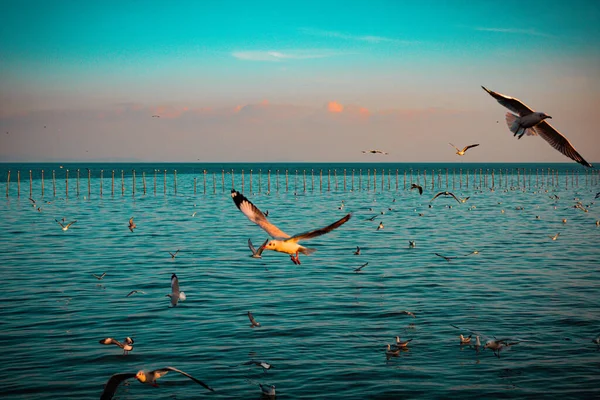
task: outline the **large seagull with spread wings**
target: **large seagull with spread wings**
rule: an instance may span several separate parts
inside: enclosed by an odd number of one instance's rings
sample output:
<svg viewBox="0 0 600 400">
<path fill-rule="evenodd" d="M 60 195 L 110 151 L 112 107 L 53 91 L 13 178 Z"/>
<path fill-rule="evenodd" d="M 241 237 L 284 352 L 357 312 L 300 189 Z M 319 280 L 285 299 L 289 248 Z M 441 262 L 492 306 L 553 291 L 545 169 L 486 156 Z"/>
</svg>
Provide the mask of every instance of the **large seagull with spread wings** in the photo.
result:
<svg viewBox="0 0 600 400">
<path fill-rule="evenodd" d="M 350 218 L 352 214 L 348 214 L 339 220 L 323 228 L 310 231 L 292 236 L 284 232 L 268 221 L 264 213 L 261 211 L 242 194 L 234 189 L 232 189 L 231 194 L 233 201 L 240 211 L 251 221 L 258 225 L 272 237 L 264 247 L 265 250 L 271 250 L 285 253 L 290 255 L 292 261 L 296 264 L 300 264 L 299 253 L 308 255 L 317 250 L 311 248 L 307 248 L 297 243 L 302 240 L 307 240 L 327 233 L 337 228 L 347 222 Z"/>
<path fill-rule="evenodd" d="M 569 140 L 544 120 L 552 117 L 542 112 L 536 112 L 530 108 L 518 99 L 501 94 L 490 90 L 482 86 L 484 90 L 498 101 L 502 105 L 511 111 L 506 113 L 506 122 L 511 132 L 520 139 L 524 135 L 538 135 L 548 142 L 554 148 L 566 156 L 587 167 L 592 167 L 576 150 Z"/>
</svg>

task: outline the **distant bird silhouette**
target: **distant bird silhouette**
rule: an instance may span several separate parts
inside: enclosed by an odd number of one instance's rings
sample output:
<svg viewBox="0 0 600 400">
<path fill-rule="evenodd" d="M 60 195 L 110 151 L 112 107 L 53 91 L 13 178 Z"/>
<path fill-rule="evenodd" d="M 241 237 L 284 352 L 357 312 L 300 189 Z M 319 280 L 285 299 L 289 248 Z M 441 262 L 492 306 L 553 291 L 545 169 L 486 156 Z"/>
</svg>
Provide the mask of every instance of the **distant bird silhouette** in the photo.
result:
<svg viewBox="0 0 600 400">
<path fill-rule="evenodd" d="M 131 217 L 129 220 L 128 228 L 129 228 L 132 233 L 133 231 L 136 227 L 137 227 L 135 223 L 133 222 L 134 218 L 135 217 Z"/>
<path fill-rule="evenodd" d="M 479 144 L 475 144 L 469 145 L 463 148 L 462 150 L 457 147 L 451 143 L 448 144 L 450 145 L 456 149 L 456 154 L 460 156 L 463 156 L 468 149 L 479 146 Z"/>
<path fill-rule="evenodd" d="M 440 196 L 450 196 L 454 198 L 457 202 L 461 203 L 461 202 L 453 193 L 446 191 L 442 192 L 440 192 L 434 196 L 430 202 L 434 201 L 434 200 Z"/>
<path fill-rule="evenodd" d="M 365 267 L 368 265 L 368 262 L 365 263 L 359 267 L 355 269 L 354 268 L 354 272 L 359 272 Z"/>
<path fill-rule="evenodd" d="M 61 227 L 63 231 L 67 231 L 71 225 L 78 221 L 76 220 L 71 222 L 66 225 L 65 225 L 56 219 L 55 220 Z M 63 220 L 64 222 L 64 217 Z"/>
<path fill-rule="evenodd" d="M 444 259 L 448 262 L 452 261 L 450 260 L 457 258 L 455 257 L 450 257 L 444 256 L 438 253 L 434 253 L 435 255 Z"/>
<path fill-rule="evenodd" d="M 355 255 L 359 255 L 361 254 L 361 250 L 359 246 L 357 246 L 355 251 L 354 254 Z"/>
<path fill-rule="evenodd" d="M 133 290 L 131 291 L 125 296 L 128 297 L 134 294 L 138 293 L 145 294 L 145 292 L 141 290 Z"/>
<path fill-rule="evenodd" d="M 363 150 L 362 153 L 366 153 L 379 154 L 388 155 L 389 153 L 379 150 Z"/>
<path fill-rule="evenodd" d="M 123 343 L 120 342 L 114 339 L 109 337 L 110 338 L 106 338 L 99 341 L 100 344 L 109 345 L 113 344 L 123 349 L 125 355 L 129 353 L 128 352 L 133 350 L 133 348 L 134 340 L 129 337 L 126 338 Z"/>
<path fill-rule="evenodd" d="M 378 225 L 377 230 L 381 230 L 385 228 L 384 227 L 383 222 L 380 222 L 379 227 Z"/>
<path fill-rule="evenodd" d="M 103 273 L 99 276 L 95 274 L 92 274 L 92 277 L 93 275 L 96 279 L 101 280 L 105 277 L 106 273 L 105 271 L 104 273 Z"/>
<path fill-rule="evenodd" d="M 411 187 L 410 190 L 417 189 L 418 189 L 420 195 L 422 195 L 423 191 L 423 190 L 422 186 L 418 185 L 414 183 L 412 185 L 411 183 Z"/>
<path fill-rule="evenodd" d="M 261 325 L 260 323 L 256 321 L 253 315 L 249 310 L 247 313 L 249 319 L 251 323 L 251 325 L 249 325 L 253 328 L 256 327 L 260 327 Z"/>
<path fill-rule="evenodd" d="M 256 258 L 262 258 L 262 254 L 264 250 L 267 243 L 268 243 L 269 239 L 266 239 L 261 246 L 257 249 L 254 247 L 250 239 L 248 239 L 248 246 L 252 253 L 253 254 L 249 257 Z"/>
<path fill-rule="evenodd" d="M 179 252 L 180 251 L 179 249 L 174 253 L 169 252 L 169 255 L 170 253 L 172 259 L 174 259 Z"/>
</svg>

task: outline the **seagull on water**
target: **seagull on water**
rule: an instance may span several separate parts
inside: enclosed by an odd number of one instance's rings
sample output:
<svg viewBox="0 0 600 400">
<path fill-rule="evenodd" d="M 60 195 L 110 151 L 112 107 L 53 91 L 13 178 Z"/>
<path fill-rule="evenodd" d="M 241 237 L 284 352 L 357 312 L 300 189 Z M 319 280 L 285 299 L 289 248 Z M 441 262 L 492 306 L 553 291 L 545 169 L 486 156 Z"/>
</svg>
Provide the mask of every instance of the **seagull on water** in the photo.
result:
<svg viewBox="0 0 600 400">
<path fill-rule="evenodd" d="M 101 340 L 100 339 L 99 343 L 105 345 L 109 345 L 113 344 L 119 347 L 124 350 L 123 354 L 125 355 L 129 353 L 128 352 L 133 350 L 133 346 L 134 342 L 130 337 L 125 338 L 124 342 L 122 343 L 118 341 L 115 339 L 109 337 Z"/>
<path fill-rule="evenodd" d="M 457 202 L 461 203 L 461 202 L 453 193 L 446 191 L 442 192 L 440 192 L 435 195 L 430 202 L 434 201 L 434 200 L 440 196 L 450 196 L 454 198 Z"/>
<path fill-rule="evenodd" d="M 276 389 L 274 385 L 265 385 L 258 383 L 260 384 L 258 384 L 261 390 L 262 395 L 268 397 L 275 397 L 276 395 Z"/>
<path fill-rule="evenodd" d="M 95 274 L 92 274 L 92 277 L 93 275 L 96 279 L 101 280 L 105 277 L 106 273 L 105 271 L 104 273 L 103 273 L 99 276 Z"/>
<path fill-rule="evenodd" d="M 479 146 L 479 144 L 475 144 L 469 145 L 463 148 L 462 150 L 457 147 L 451 143 L 448 144 L 453 147 L 457 150 L 456 153 L 457 155 L 462 156 L 463 156 L 468 149 Z"/>
<path fill-rule="evenodd" d="M 408 340 L 404 341 L 401 341 L 399 336 L 396 336 L 396 343 L 393 345 L 398 349 L 407 348 L 409 341 L 410 343 L 413 339 L 412 338 Z"/>
<path fill-rule="evenodd" d="M 524 135 L 538 135 L 548 142 L 554 148 L 566 156 L 587 167 L 592 167 L 576 150 L 567 138 L 549 124 L 545 120 L 552 117 L 542 112 L 535 112 L 517 98 L 510 97 L 490 90 L 482 86 L 483 89 L 493 97 L 502 105 L 513 112 L 506 112 L 506 122 L 511 132 L 520 139 Z"/>
<path fill-rule="evenodd" d="M 471 342 L 472 335 L 467 336 L 469 337 L 464 337 L 461 333 L 459 337 L 460 339 L 460 344 L 463 345 L 470 344 Z"/>
<path fill-rule="evenodd" d="M 140 370 L 137 374 L 129 373 L 120 373 L 112 375 L 107 382 L 101 396 L 101 400 L 111 400 L 113 397 L 119 385 L 127 379 L 136 378 L 139 382 L 158 387 L 156 380 L 167 374 L 169 371 L 177 372 L 189 378 L 202 386 L 208 390 L 215 392 L 210 386 L 188 374 L 187 373 L 173 367 L 169 366 L 151 371 Z"/>
<path fill-rule="evenodd" d="M 411 186 L 410 190 L 417 189 L 418 189 L 420 195 L 422 195 L 423 191 L 423 190 L 422 186 L 418 185 L 419 184 L 412 183 Z"/>
<path fill-rule="evenodd" d="M 395 348 L 393 351 L 390 344 L 388 342 L 387 346 L 386 355 L 388 359 L 392 356 L 398 356 L 400 352 L 400 348 Z"/>
<path fill-rule="evenodd" d="M 251 221 L 258 225 L 270 235 L 273 239 L 268 241 L 264 249 L 271 250 L 285 253 L 290 255 L 291 260 L 296 264 L 300 264 L 299 253 L 308 255 L 316 251 L 315 249 L 307 248 L 299 244 L 299 241 L 313 238 L 329 232 L 337 228 L 347 222 L 350 218 L 352 214 L 347 214 L 346 216 L 326 227 L 291 236 L 284 232 L 274 225 L 269 222 L 263 212 L 261 211 L 242 194 L 234 189 L 232 189 L 231 194 L 233 201 L 240 211 Z"/>
<path fill-rule="evenodd" d="M 253 315 L 249 310 L 247 313 L 249 319 L 251 323 L 250 327 L 254 328 L 255 327 L 260 327 L 261 325 L 260 323 L 256 321 Z"/>
<path fill-rule="evenodd" d="M 186 300 L 186 296 L 184 292 L 180 291 L 178 278 L 176 274 L 174 273 L 173 272 L 171 279 L 171 287 L 172 293 L 166 295 L 166 297 L 170 297 L 171 301 L 171 306 L 176 307 L 179 301 L 184 301 Z"/>
<path fill-rule="evenodd" d="M 478 349 L 480 345 L 479 337 L 483 338 L 486 342 L 482 349 L 491 349 L 496 357 L 500 358 L 500 351 L 503 349 L 508 349 L 513 346 L 524 340 L 515 340 L 507 338 L 501 338 L 499 339 L 495 337 L 491 338 L 469 329 L 462 329 L 457 326 L 450 324 L 455 328 L 461 330 L 467 330 L 472 334 L 476 335 L 476 348 Z"/>
<path fill-rule="evenodd" d="M 359 267 L 355 269 L 354 268 L 354 272 L 359 272 L 365 267 L 368 265 L 368 262 L 365 263 Z"/>
<path fill-rule="evenodd" d="M 401 313 L 412 317 L 415 318 L 416 318 L 415 314 L 413 312 L 404 310 L 402 311 L 401 312 Z"/>
<path fill-rule="evenodd" d="M 66 225 L 65 225 L 56 219 L 55 220 L 61 227 L 63 231 L 67 231 L 71 225 L 78 221 L 76 220 L 71 222 Z"/>
<path fill-rule="evenodd" d="M 249 257 L 256 258 L 262 258 L 262 254 L 264 250 L 267 243 L 268 243 L 269 239 L 266 239 L 264 243 L 257 249 L 254 247 L 250 239 L 248 239 L 248 246 L 252 253 L 253 254 Z"/>
</svg>

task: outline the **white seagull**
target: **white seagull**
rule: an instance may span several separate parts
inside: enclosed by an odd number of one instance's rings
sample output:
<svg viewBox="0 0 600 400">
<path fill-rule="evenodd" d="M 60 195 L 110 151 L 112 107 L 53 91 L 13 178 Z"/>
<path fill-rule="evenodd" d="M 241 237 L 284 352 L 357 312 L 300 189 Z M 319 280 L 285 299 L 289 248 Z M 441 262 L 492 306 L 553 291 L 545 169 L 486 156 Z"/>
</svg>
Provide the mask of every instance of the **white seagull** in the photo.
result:
<svg viewBox="0 0 600 400">
<path fill-rule="evenodd" d="M 63 231 L 67 231 L 71 225 L 78 221 L 76 220 L 71 222 L 66 225 L 65 225 L 56 219 L 55 220 L 61 227 Z"/>
<path fill-rule="evenodd" d="M 170 297 L 172 306 L 176 307 L 179 301 L 184 301 L 186 300 L 186 296 L 184 292 L 180 291 L 178 279 L 177 275 L 173 272 L 171 279 L 171 287 L 172 293 L 166 295 L 166 297 Z"/>
<path fill-rule="evenodd" d="M 524 135 L 538 135 L 548 142 L 554 148 L 566 156 L 587 167 L 592 167 L 576 150 L 569 140 L 544 120 L 552 117 L 542 112 L 535 112 L 517 98 L 510 97 L 490 90 L 482 86 L 483 89 L 493 97 L 502 105 L 512 111 L 506 113 L 506 122 L 511 132 L 520 139 Z"/>
<path fill-rule="evenodd" d="M 251 221 L 258 225 L 270 235 L 274 240 L 269 240 L 265 247 L 266 250 L 271 250 L 285 253 L 290 255 L 291 260 L 296 264 L 300 264 L 299 253 L 308 255 L 316 251 L 315 249 L 307 248 L 299 244 L 299 241 L 313 238 L 322 235 L 331 231 L 342 225 L 350 219 L 351 214 L 347 214 L 346 216 L 326 227 L 291 236 L 284 232 L 268 221 L 264 213 L 261 211 L 242 194 L 234 189 L 232 189 L 231 194 L 233 201 L 240 211 Z"/>
<path fill-rule="evenodd" d="M 125 338 L 124 343 L 119 342 L 115 339 L 108 337 L 110 338 L 106 338 L 99 341 L 100 344 L 109 345 L 113 344 L 119 347 L 124 350 L 123 354 L 128 354 L 128 352 L 133 350 L 133 346 L 134 342 L 130 337 Z"/>
<path fill-rule="evenodd" d="M 501 338 L 499 339 L 495 337 L 490 338 L 475 331 L 468 329 L 463 329 L 468 331 L 472 334 L 476 335 L 476 347 L 477 349 L 480 345 L 479 337 L 483 338 L 486 342 L 482 349 L 491 349 L 496 357 L 500 358 L 500 351 L 503 349 L 508 349 L 513 346 L 524 340 L 515 340 L 508 338 Z M 454 325 L 450 325 L 457 329 L 464 330 Z"/>
</svg>

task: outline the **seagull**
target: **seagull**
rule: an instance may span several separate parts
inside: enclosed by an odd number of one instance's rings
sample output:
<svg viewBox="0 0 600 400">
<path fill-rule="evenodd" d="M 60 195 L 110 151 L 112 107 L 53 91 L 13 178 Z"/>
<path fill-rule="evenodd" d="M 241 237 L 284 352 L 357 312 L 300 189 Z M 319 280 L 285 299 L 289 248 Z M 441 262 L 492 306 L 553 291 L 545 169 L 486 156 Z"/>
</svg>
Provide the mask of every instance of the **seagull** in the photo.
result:
<svg viewBox="0 0 600 400">
<path fill-rule="evenodd" d="M 251 221 L 258 225 L 270 235 L 273 239 L 266 244 L 265 249 L 281 252 L 289 254 L 292 261 L 296 264 L 300 264 L 299 255 L 300 252 L 307 255 L 313 253 L 316 249 L 307 248 L 298 244 L 299 241 L 313 238 L 329 232 L 337 228 L 347 222 L 350 218 L 352 214 L 347 214 L 346 216 L 326 227 L 291 236 L 281 230 L 269 222 L 264 214 L 242 194 L 234 189 L 232 189 L 231 194 L 233 201 L 240 211 Z"/>
<path fill-rule="evenodd" d="M 379 215 L 376 215 L 370 218 L 365 219 L 369 221 L 374 221 L 374 219 Z"/>
<path fill-rule="evenodd" d="M 130 337 L 125 338 L 124 343 L 122 343 L 110 337 L 100 340 L 99 343 L 105 345 L 110 345 L 112 344 L 116 345 L 122 349 L 123 349 L 125 355 L 129 353 L 128 352 L 133 350 L 133 346 L 134 342 Z"/>
<path fill-rule="evenodd" d="M 467 336 L 469 337 L 464 337 L 461 333 L 460 336 L 460 343 L 461 345 L 470 344 L 472 335 Z"/>
<path fill-rule="evenodd" d="M 416 242 L 414 241 L 409 241 L 409 248 L 416 248 Z"/>
<path fill-rule="evenodd" d="M 128 297 L 134 294 L 138 293 L 145 294 L 145 292 L 140 290 L 133 290 L 127 294 L 126 297 Z"/>
<path fill-rule="evenodd" d="M 595 199 L 596 199 L 600 198 L 600 192 L 599 192 L 595 195 Z"/>
<path fill-rule="evenodd" d="M 104 273 L 103 273 L 99 276 L 95 274 L 92 274 L 92 277 L 93 275 L 96 279 L 101 280 L 105 277 L 106 273 L 105 271 Z"/>
<path fill-rule="evenodd" d="M 535 112 L 517 98 L 510 97 L 490 90 L 482 86 L 483 89 L 493 97 L 502 105 L 512 111 L 506 113 L 506 122 L 511 132 L 520 139 L 524 135 L 538 135 L 548 142 L 554 148 L 566 156 L 587 167 L 592 167 L 576 150 L 567 138 L 549 124 L 544 120 L 552 117 L 542 112 Z"/>
<path fill-rule="evenodd" d="M 413 316 L 411 317 L 416 318 L 415 314 L 409 311 L 404 310 L 400 312 L 409 316 Z"/>
<path fill-rule="evenodd" d="M 253 254 L 249 257 L 256 258 L 263 258 L 261 257 L 263 250 L 264 252 L 265 247 L 269 240 L 270 239 L 266 239 L 264 243 L 257 249 L 254 247 L 250 239 L 248 239 L 248 246 L 252 253 Z"/>
<path fill-rule="evenodd" d="M 355 269 L 354 268 L 354 272 L 360 272 L 362 269 L 363 268 L 367 266 L 368 264 L 368 262 L 365 263 L 359 267 Z"/>
<path fill-rule="evenodd" d="M 549 238 L 550 238 L 554 241 L 556 241 L 558 238 L 560 234 L 560 233 L 555 234 L 557 235 L 551 236 L 549 234 Z"/>
<path fill-rule="evenodd" d="M 454 198 L 457 202 L 461 203 L 461 202 L 453 193 L 446 191 L 442 192 L 440 192 L 434 196 L 430 202 L 434 201 L 436 198 L 443 195 L 444 196 L 450 196 Z"/>
<path fill-rule="evenodd" d="M 359 246 L 357 246 L 356 251 L 355 250 L 354 255 L 359 255 L 361 254 L 361 250 Z"/>
<path fill-rule="evenodd" d="M 479 252 L 478 250 L 475 250 L 465 255 L 465 257 L 468 256 L 472 255 L 476 255 L 480 253 Z"/>
<path fill-rule="evenodd" d="M 275 397 L 276 395 L 276 389 L 274 385 L 267 386 L 259 383 L 259 386 L 261 390 L 262 395 L 264 396 L 271 397 Z"/>
<path fill-rule="evenodd" d="M 398 349 L 405 348 L 409 345 L 407 344 L 413 340 L 414 339 L 410 339 L 405 341 L 401 341 L 399 336 L 396 336 L 396 340 L 395 347 Z"/>
<path fill-rule="evenodd" d="M 254 328 L 255 327 L 259 327 L 261 326 L 259 322 L 256 321 L 253 315 L 249 310 L 247 313 L 249 319 L 251 323 L 250 327 Z"/>
<path fill-rule="evenodd" d="M 422 195 L 423 191 L 423 190 L 422 186 L 421 186 L 417 184 L 413 183 L 412 185 L 411 183 L 411 187 L 410 190 L 417 189 L 418 189 L 420 195 Z"/>
<path fill-rule="evenodd" d="M 128 228 L 129 228 L 132 233 L 133 231 L 136 227 L 137 227 L 135 223 L 133 221 L 134 217 L 132 217 L 129 219 L 129 223 Z"/>
<path fill-rule="evenodd" d="M 390 344 L 387 344 L 387 346 L 386 355 L 388 359 L 392 356 L 398 356 L 400 351 L 400 348 L 394 348 L 396 349 L 392 350 Z"/>
<path fill-rule="evenodd" d="M 456 154 L 460 156 L 463 156 L 468 149 L 479 146 L 479 144 L 475 144 L 469 145 L 465 147 L 461 150 L 451 143 L 448 144 L 450 145 L 456 149 Z"/>
<path fill-rule="evenodd" d="M 592 342 L 596 344 L 598 346 L 600 346 L 600 335 L 596 337 L 597 338 L 592 339 Z"/>
<path fill-rule="evenodd" d="M 384 229 L 384 226 L 382 221 L 381 221 L 377 229 L 377 230 L 381 230 Z"/>
<path fill-rule="evenodd" d="M 264 369 L 262 370 L 265 372 L 273 367 L 272 366 L 272 365 L 266 362 L 262 361 L 251 360 L 241 364 L 244 365 L 254 365 L 259 366 Z"/>
<path fill-rule="evenodd" d="M 469 196 L 465 198 L 461 198 L 460 201 L 462 203 L 464 203 L 469 200 L 470 196 Z"/>
<path fill-rule="evenodd" d="M 71 222 L 66 225 L 65 225 L 56 219 L 55 220 L 61 227 L 63 231 L 67 231 L 71 225 L 78 221 L 76 220 Z"/>
<path fill-rule="evenodd" d="M 157 380 L 171 371 L 179 373 L 189 378 L 200 385 L 209 390 L 214 392 L 214 389 L 213 389 L 205 383 L 182 371 L 173 367 L 168 366 L 163 368 L 150 371 L 141 370 L 135 375 L 136 379 L 142 383 L 158 387 L 156 380 Z"/>
<path fill-rule="evenodd" d="M 184 292 L 180 291 L 178 279 L 177 275 L 173 272 L 171 279 L 171 287 L 172 293 L 166 295 L 166 297 L 170 297 L 172 306 L 176 307 L 179 301 L 184 301 L 186 300 L 186 296 Z"/>
<path fill-rule="evenodd" d="M 443 258 L 448 262 L 450 262 L 450 260 L 457 258 L 455 257 L 450 257 L 444 256 L 438 253 L 435 253 L 436 256 Z"/>
<path fill-rule="evenodd" d="M 179 252 L 180 251 L 179 249 L 174 253 L 169 252 L 169 255 L 170 253 L 172 259 L 174 259 Z"/>
<path fill-rule="evenodd" d="M 362 153 L 366 153 L 379 154 L 388 155 L 389 153 L 379 150 L 363 150 Z"/>
<path fill-rule="evenodd" d="M 36 205 L 36 200 L 34 200 L 34 199 L 30 197 L 29 199 L 32 203 L 32 207 L 34 207 L 35 209 Z"/>
</svg>

